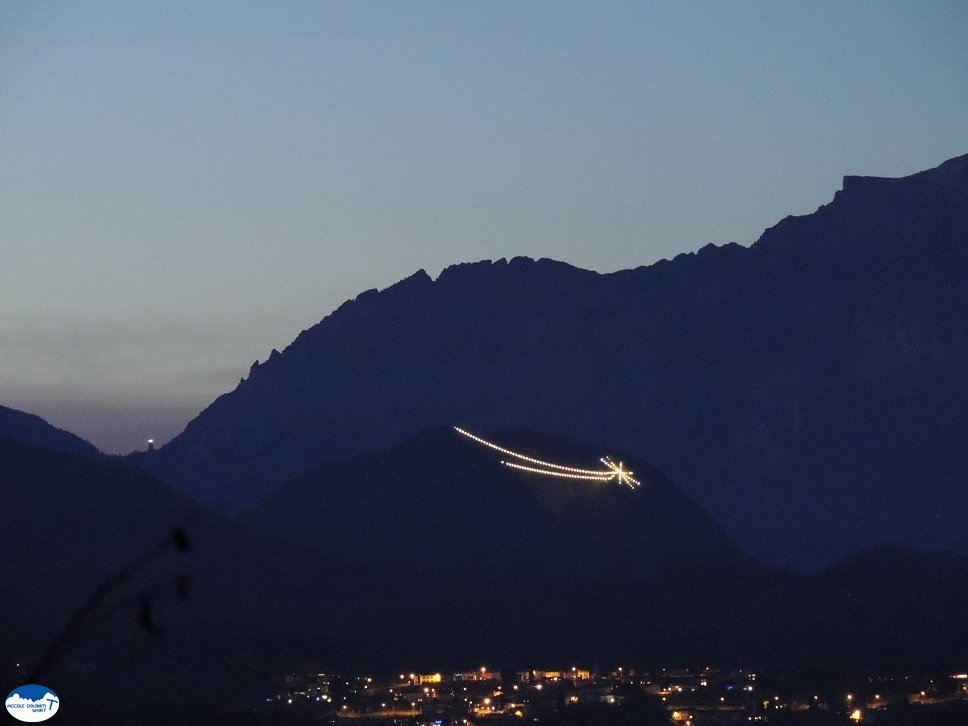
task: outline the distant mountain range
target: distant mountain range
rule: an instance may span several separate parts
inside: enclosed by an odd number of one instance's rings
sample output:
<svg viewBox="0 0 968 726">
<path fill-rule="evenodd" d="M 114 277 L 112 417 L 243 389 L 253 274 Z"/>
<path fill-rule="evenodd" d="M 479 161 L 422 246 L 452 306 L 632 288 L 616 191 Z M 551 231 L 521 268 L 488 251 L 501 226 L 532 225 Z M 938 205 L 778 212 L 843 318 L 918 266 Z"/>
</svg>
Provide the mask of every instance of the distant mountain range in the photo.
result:
<svg viewBox="0 0 968 726">
<path fill-rule="evenodd" d="M 384 291 L 368 290 L 298 336 L 289 347 L 254 365 L 235 390 L 218 398 L 165 447 L 130 460 L 195 498 L 235 512 L 253 506 L 290 479 L 327 460 L 389 448 L 424 430 L 461 423 L 478 431 L 531 430 L 561 436 L 598 449 L 627 451 L 652 463 L 714 516 L 744 548 L 772 563 L 816 568 L 861 549 L 889 542 L 968 552 L 968 533 L 962 513 L 968 508 L 968 313 L 968 155 L 903 179 L 847 177 L 833 201 L 807 216 L 785 218 L 751 246 L 713 246 L 647 267 L 601 275 L 549 260 L 488 261 L 450 267 L 434 281 L 423 270 Z"/>
<path fill-rule="evenodd" d="M 100 453 L 94 445 L 69 432 L 56 428 L 40 417 L 35 415 L 0 405 L 0 437 L 6 437 L 39 445 L 57 451 L 85 456 L 96 456 Z"/>
</svg>

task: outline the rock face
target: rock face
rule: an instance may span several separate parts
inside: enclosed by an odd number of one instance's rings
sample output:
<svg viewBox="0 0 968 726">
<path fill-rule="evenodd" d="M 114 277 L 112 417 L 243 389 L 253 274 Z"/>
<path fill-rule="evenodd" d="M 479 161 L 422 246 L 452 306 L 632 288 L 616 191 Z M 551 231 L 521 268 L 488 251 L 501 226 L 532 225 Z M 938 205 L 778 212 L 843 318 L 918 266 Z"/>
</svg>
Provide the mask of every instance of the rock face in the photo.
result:
<svg viewBox="0 0 968 726">
<path fill-rule="evenodd" d="M 422 271 L 383 291 L 370 290 L 344 305 L 251 371 L 233 392 L 221 396 L 166 447 L 134 461 L 192 496 L 236 510 L 251 506 L 288 479 L 327 459 L 389 447 L 426 428 L 459 424 L 480 430 L 535 430 L 634 454 L 656 465 L 719 521 L 746 549 L 774 563 L 819 567 L 850 551 L 889 541 L 968 552 L 968 530 L 963 525 L 968 464 L 968 182 L 968 155 L 903 179 L 848 177 L 832 202 L 808 216 L 785 218 L 747 249 L 738 245 L 714 246 L 650 266 L 602 275 L 548 260 L 489 261 L 448 267 L 435 281 Z"/>
</svg>

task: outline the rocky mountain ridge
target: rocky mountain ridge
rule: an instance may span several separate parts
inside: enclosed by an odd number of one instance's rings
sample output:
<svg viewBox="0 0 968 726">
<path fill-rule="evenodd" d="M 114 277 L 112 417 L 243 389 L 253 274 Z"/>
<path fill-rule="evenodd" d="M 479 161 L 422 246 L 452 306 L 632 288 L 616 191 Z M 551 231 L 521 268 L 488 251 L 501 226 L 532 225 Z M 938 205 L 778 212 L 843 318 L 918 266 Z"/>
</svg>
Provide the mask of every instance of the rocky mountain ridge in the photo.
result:
<svg viewBox="0 0 968 726">
<path fill-rule="evenodd" d="M 325 460 L 390 447 L 420 430 L 462 422 L 482 430 L 529 429 L 635 453 L 654 463 L 725 525 L 747 549 L 778 563 L 816 568 L 852 551 L 888 540 L 968 552 L 968 536 L 955 513 L 968 504 L 961 482 L 968 463 L 968 319 L 968 157 L 960 157 L 902 180 L 849 177 L 831 202 L 810 215 L 785 218 L 751 246 L 710 247 L 650 266 L 601 275 L 549 260 L 516 259 L 455 265 L 433 280 L 422 271 L 384 290 L 363 292 L 252 369 L 237 389 L 218 398 L 166 447 L 133 460 L 190 495 L 235 511 L 253 505 L 283 482 Z"/>
</svg>

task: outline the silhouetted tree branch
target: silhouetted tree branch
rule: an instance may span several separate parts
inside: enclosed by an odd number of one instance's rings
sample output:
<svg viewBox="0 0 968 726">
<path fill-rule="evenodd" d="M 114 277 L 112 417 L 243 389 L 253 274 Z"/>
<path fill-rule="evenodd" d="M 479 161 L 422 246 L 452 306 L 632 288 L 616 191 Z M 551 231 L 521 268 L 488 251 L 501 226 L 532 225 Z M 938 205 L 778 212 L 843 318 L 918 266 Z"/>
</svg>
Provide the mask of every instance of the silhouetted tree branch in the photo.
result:
<svg viewBox="0 0 968 726">
<path fill-rule="evenodd" d="M 27 679 L 27 683 L 38 683 L 61 657 L 65 651 L 75 643 L 80 634 L 97 623 L 134 604 L 138 603 L 138 623 L 149 633 L 155 632 L 150 595 L 171 583 L 168 579 L 160 581 L 132 598 L 125 599 L 108 608 L 103 607 L 104 600 L 111 592 L 127 583 L 157 559 L 169 551 L 184 553 L 190 549 L 190 542 L 186 531 L 181 527 L 175 527 L 166 538 L 137 557 L 117 573 L 100 584 L 69 620 L 53 640 L 49 648 L 36 664 Z M 178 600 L 184 600 L 188 591 L 188 578 L 184 575 L 177 575 L 172 583 Z"/>
</svg>

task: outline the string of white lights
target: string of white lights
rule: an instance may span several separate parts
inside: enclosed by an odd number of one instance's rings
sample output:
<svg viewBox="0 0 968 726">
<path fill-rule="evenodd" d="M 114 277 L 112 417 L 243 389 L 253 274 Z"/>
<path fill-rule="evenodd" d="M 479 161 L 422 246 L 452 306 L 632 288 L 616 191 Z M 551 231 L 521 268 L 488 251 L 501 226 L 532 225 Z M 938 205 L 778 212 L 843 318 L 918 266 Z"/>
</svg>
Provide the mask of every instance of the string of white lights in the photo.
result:
<svg viewBox="0 0 968 726">
<path fill-rule="evenodd" d="M 641 484 L 632 477 L 632 472 L 625 469 L 622 463 L 616 464 L 608 457 L 603 457 L 599 460 L 606 466 L 606 470 L 596 470 L 565 466 L 541 460 L 518 453 L 497 445 L 456 426 L 455 430 L 462 435 L 480 444 L 511 457 L 537 466 L 531 466 L 505 461 L 500 462 L 512 468 L 557 477 L 605 482 L 612 481 L 635 488 Z"/>
<path fill-rule="evenodd" d="M 601 471 L 571 467 L 544 461 L 521 454 L 504 448 L 483 439 L 469 432 L 458 427 L 454 427 L 457 432 L 485 446 L 517 459 L 548 468 L 589 475 L 601 474 Z"/>
<path fill-rule="evenodd" d="M 552 476 L 564 478 L 588 480 L 604 482 L 612 481 L 617 477 L 613 472 L 604 472 L 597 474 L 581 474 L 537 468 L 502 460 L 502 464 L 511 468 Z"/>
</svg>

